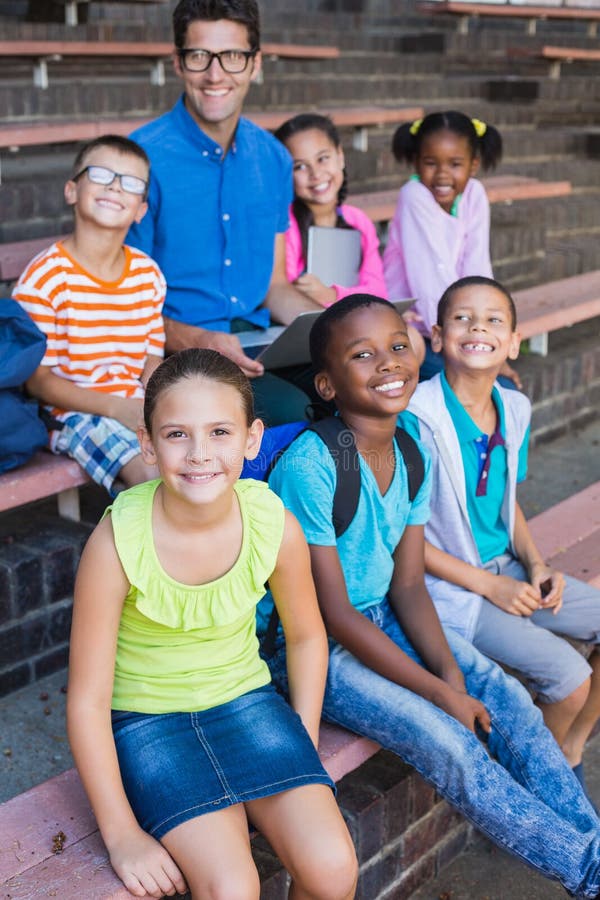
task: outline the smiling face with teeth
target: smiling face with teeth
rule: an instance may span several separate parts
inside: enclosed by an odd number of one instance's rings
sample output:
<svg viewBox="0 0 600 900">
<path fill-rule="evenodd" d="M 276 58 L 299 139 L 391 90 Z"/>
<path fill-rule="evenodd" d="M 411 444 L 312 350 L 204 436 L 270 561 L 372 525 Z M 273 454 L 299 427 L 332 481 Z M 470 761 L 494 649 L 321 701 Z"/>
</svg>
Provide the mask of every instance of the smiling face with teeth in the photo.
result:
<svg viewBox="0 0 600 900">
<path fill-rule="evenodd" d="M 123 229 L 123 235 L 133 222 L 140 222 L 147 209 L 147 204 L 143 196 L 124 191 L 119 178 L 115 178 L 110 185 L 102 185 L 94 183 L 85 175 L 76 179 L 67 181 L 64 192 L 67 204 L 74 207 L 76 222 L 112 230 Z M 144 180 L 148 180 L 148 167 L 143 160 L 132 154 L 121 152 L 111 146 L 99 146 L 95 147 L 83 157 L 81 169 L 85 166 L 101 166 L 112 171 L 136 176 Z"/>
<path fill-rule="evenodd" d="M 337 147 L 324 132 L 316 128 L 310 128 L 293 134 L 285 140 L 285 144 L 293 159 L 293 173 L 295 194 L 307 204 L 315 216 L 315 220 L 319 225 L 323 216 L 332 215 L 335 224 L 338 195 L 344 179 L 344 155 L 341 147 Z"/>
<path fill-rule="evenodd" d="M 153 461 L 150 465 L 157 465 L 166 490 L 172 501 L 199 504 L 230 501 L 234 483 L 239 477 L 245 458 L 253 458 L 258 452 L 263 431 L 262 421 L 256 419 L 248 425 L 247 414 L 239 391 L 233 385 L 198 376 L 183 378 L 162 391 L 157 398 L 152 415 L 151 434 L 143 427 L 138 433 L 144 459 Z"/>
<path fill-rule="evenodd" d="M 438 204 L 449 213 L 456 198 L 464 192 L 469 178 L 475 175 L 479 167 L 479 160 L 473 156 L 468 138 L 446 129 L 435 131 L 423 138 L 415 164 L 416 171 L 422 184 L 429 189 Z"/>
<path fill-rule="evenodd" d="M 433 326 L 431 342 L 434 351 L 443 353 L 447 373 L 455 373 L 465 370 L 487 371 L 494 378 L 507 359 L 515 360 L 519 354 L 520 337 L 513 325 L 512 310 L 505 294 L 491 284 L 470 284 L 454 290 L 446 304 L 442 324 Z"/>
<path fill-rule="evenodd" d="M 406 325 L 392 305 L 381 301 L 355 309 L 334 324 L 326 352 L 326 366 L 315 378 L 316 389 L 325 401 L 333 400 L 347 424 L 352 425 L 360 418 L 389 420 L 393 427 L 398 413 L 405 409 L 418 381 L 418 364 L 408 338 Z"/>
<path fill-rule="evenodd" d="M 175 71 L 184 84 L 186 109 L 202 130 L 225 149 L 229 148 L 251 82 L 257 78 L 261 69 L 261 56 L 258 52 L 249 62 L 245 71 L 238 74 L 225 73 L 217 58 L 213 59 L 208 69 L 202 72 L 191 72 L 183 67 L 179 55 L 175 53 L 173 61 Z M 225 50 L 251 50 L 247 27 L 239 22 L 225 19 L 215 21 L 195 20 L 188 25 L 184 49 L 202 49 L 215 53 Z"/>
</svg>

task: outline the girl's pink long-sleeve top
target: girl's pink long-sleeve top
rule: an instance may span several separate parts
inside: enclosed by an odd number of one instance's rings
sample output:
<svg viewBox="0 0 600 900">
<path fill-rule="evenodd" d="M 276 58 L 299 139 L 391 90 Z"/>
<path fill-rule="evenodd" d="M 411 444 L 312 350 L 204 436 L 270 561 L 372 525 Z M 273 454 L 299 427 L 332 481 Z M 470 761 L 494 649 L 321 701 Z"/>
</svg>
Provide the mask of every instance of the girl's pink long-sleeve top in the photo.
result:
<svg viewBox="0 0 600 900">
<path fill-rule="evenodd" d="M 416 298 L 414 309 L 423 320 L 414 324 L 428 338 L 437 316 L 437 305 L 444 290 L 457 279 L 469 275 L 492 277 L 489 243 L 490 239 L 490 211 L 488 198 L 481 182 L 471 177 L 458 203 L 457 215 L 450 215 L 437 203 L 429 189 L 416 180 L 410 180 L 401 188 L 383 259 L 386 284 L 389 298 L 395 300 L 412 297 Z"/>
<path fill-rule="evenodd" d="M 350 205 L 343 204 L 338 209 L 348 225 L 358 230 L 361 235 L 362 260 L 359 272 L 359 281 L 355 286 L 347 287 L 333 284 L 337 301 L 358 291 L 372 294 L 387 299 L 388 295 L 384 278 L 382 261 L 379 251 L 379 242 L 374 225 L 363 211 Z M 288 281 L 292 282 L 305 272 L 306 264 L 303 254 L 299 226 L 290 206 L 290 226 L 285 234 L 286 248 L 286 269 Z"/>
</svg>

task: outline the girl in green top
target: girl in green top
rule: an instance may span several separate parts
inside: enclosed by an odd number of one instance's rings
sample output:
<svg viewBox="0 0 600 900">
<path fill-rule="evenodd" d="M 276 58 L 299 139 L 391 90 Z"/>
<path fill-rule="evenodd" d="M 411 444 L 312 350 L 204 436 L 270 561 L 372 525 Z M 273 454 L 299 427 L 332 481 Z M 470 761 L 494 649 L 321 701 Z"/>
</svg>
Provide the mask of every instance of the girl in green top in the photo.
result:
<svg viewBox="0 0 600 900">
<path fill-rule="evenodd" d="M 133 895 L 160 897 L 189 889 L 193 897 L 259 898 L 259 878 L 250 851 L 248 820 L 264 833 L 293 877 L 289 897 L 345 900 L 354 896 L 357 872 L 353 846 L 330 789 L 335 788 L 320 762 L 316 748 L 327 661 L 327 645 L 311 578 L 308 550 L 298 523 L 262 481 L 238 480 L 244 460 L 257 456 L 264 426 L 254 415 L 250 385 L 238 366 L 215 351 L 191 349 L 167 358 L 147 383 L 143 425 L 138 432 L 144 461 L 157 466 L 161 477 L 120 494 L 90 538 L 82 557 L 75 590 L 67 716 L 72 751 L 116 872 Z M 254 610 L 268 579 L 286 636 L 292 710 L 273 689 L 268 670 L 258 655 Z"/>
</svg>

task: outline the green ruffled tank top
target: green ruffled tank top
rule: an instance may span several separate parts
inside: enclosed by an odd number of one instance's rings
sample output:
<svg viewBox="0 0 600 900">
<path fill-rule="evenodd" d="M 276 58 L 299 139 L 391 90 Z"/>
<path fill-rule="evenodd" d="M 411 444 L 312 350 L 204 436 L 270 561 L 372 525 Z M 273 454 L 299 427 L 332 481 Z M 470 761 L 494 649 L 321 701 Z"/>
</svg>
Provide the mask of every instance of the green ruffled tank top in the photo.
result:
<svg viewBox="0 0 600 900">
<path fill-rule="evenodd" d="M 118 495 L 110 509 L 116 549 L 131 587 L 125 599 L 118 636 L 112 705 L 114 709 L 148 713 L 186 712 L 207 709 L 231 700 L 270 681 L 269 670 L 258 654 L 255 614 L 256 605 L 265 593 L 265 584 L 274 569 L 283 534 L 285 512 L 280 499 L 262 482 L 244 478 L 234 485 L 242 514 L 243 534 L 240 555 L 230 570 L 214 581 L 196 586 L 187 585 L 174 580 L 162 568 L 155 551 L 152 529 L 153 499 L 160 479 L 140 484 Z"/>
</svg>

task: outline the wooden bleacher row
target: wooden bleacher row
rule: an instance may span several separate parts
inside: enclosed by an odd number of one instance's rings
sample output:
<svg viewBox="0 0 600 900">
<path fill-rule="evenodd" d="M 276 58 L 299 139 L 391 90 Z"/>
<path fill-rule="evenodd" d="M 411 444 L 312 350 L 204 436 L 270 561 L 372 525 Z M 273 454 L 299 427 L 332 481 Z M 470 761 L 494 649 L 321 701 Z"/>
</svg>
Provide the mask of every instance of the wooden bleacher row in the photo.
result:
<svg viewBox="0 0 600 900">
<path fill-rule="evenodd" d="M 68 900 L 89 896 L 99 900 L 131 900 L 132 896 L 123 886 L 112 871 L 92 813 L 76 771 L 71 769 L 2 804 L 0 808 L 0 884 L 4 889 L 4 896 L 20 900 L 53 896 Z M 600 481 L 537 516 L 529 522 L 535 540 L 548 563 L 558 569 L 600 587 L 600 555 L 597 550 L 600 539 Z M 377 744 L 338 727 L 322 723 L 319 750 L 325 767 L 336 781 L 374 755 L 379 748 Z M 57 856 L 53 851 L 53 835 L 62 830 L 68 836 L 63 852 Z"/>
<path fill-rule="evenodd" d="M 552 45 L 544 45 L 538 48 L 507 48 L 507 56 L 516 59 L 542 59 L 550 62 L 548 77 L 553 80 L 558 80 L 561 74 L 563 62 L 568 64 L 577 61 L 600 62 L 600 50 Z"/>
<path fill-rule="evenodd" d="M 7 149 L 13 152 L 24 146 L 42 146 L 49 144 L 86 141 L 107 133 L 127 135 L 153 119 L 145 118 L 135 118 L 103 119 L 44 123 L 10 124 L 0 125 L 0 150 Z M 339 128 L 353 128 L 353 148 L 366 152 L 368 145 L 368 128 L 413 121 L 424 114 L 422 107 L 407 107 L 354 106 L 319 109 L 321 113 L 329 115 Z M 266 130 L 274 130 L 294 114 L 305 110 L 285 111 L 250 111 L 244 116 Z"/>
<path fill-rule="evenodd" d="M 600 271 L 594 271 L 516 292 L 513 296 L 518 310 L 519 328 L 522 338 L 530 340 L 531 349 L 543 354 L 547 352 L 548 333 L 600 315 Z M 78 488 L 90 481 L 77 463 L 63 456 L 57 456 L 41 450 L 25 465 L 0 475 L 0 513 L 33 501 L 57 495 L 60 516 L 79 520 Z M 283 326 L 273 326 L 264 332 L 254 331 L 238 335 L 245 349 L 250 352 L 268 344 L 283 330 Z"/>
<path fill-rule="evenodd" d="M 527 34 L 535 35 L 538 21 L 550 19 L 563 20 L 579 20 L 588 22 L 588 36 L 596 37 L 600 14 L 600 8 L 528 5 L 516 6 L 509 3 L 501 4 L 493 4 L 447 0 L 428 0 L 420 4 L 420 9 L 429 14 L 451 14 L 459 17 L 459 33 L 467 34 L 471 20 L 482 17 L 519 18 L 527 20 Z M 549 70 L 549 77 L 554 80 L 560 78 L 563 63 L 571 63 L 577 61 L 600 62 L 600 50 L 596 48 L 587 48 L 550 45 L 544 45 L 538 48 L 507 48 L 507 56 L 511 58 L 548 60 L 551 64 Z"/>
<path fill-rule="evenodd" d="M 78 4 L 83 4 L 89 2 L 89 0 L 57 0 L 64 5 L 65 23 L 70 26 L 74 26 L 78 24 Z M 127 0 L 127 2 L 153 4 L 164 4 L 169 2 L 169 0 Z"/>
<path fill-rule="evenodd" d="M 491 176 L 482 180 L 491 203 L 503 202 L 510 203 L 518 200 L 550 198 L 569 195 L 572 189 L 569 181 L 543 182 L 537 179 L 521 176 L 506 175 L 508 176 Z M 54 241 L 58 236 L 45 236 L 45 237 L 0 244 L 0 280 L 6 282 L 17 279 L 29 261 L 38 253 Z M 376 223 L 389 221 L 393 216 L 397 201 L 398 190 L 383 191 L 352 195 L 348 201 L 365 211 L 372 221 Z M 341 124 L 336 115 L 336 123 Z M 98 133 L 104 133 L 100 127 Z M 281 114 L 276 114 L 278 121 Z"/>
<path fill-rule="evenodd" d="M 519 18 L 526 20 L 527 35 L 535 35 L 538 22 L 550 19 L 563 20 L 579 20 L 588 22 L 588 36 L 597 36 L 597 27 L 600 20 L 600 8 L 563 6 L 552 6 L 525 4 L 518 6 L 508 3 L 484 3 L 447 0 L 431 0 L 420 4 L 420 9 L 430 15 L 444 14 L 455 15 L 459 17 L 458 31 L 463 34 L 468 33 L 470 21 L 482 17 Z"/>
<path fill-rule="evenodd" d="M 150 79 L 152 84 L 163 86 L 166 80 L 165 63 L 173 54 L 173 45 L 168 42 L 82 41 L 15 40 L 0 42 L 0 59 L 30 58 L 34 60 L 33 71 L 33 83 L 37 88 L 46 89 L 49 84 L 48 62 L 57 62 L 64 57 L 129 58 L 145 58 L 151 60 Z M 460 14 L 466 29 L 471 15 L 533 16 L 527 20 L 534 25 L 540 16 L 535 10 L 545 9 L 544 17 L 551 16 L 561 18 L 585 17 L 593 19 L 589 27 L 596 29 L 600 14 L 600 10 L 584 10 L 560 7 L 519 7 L 445 2 L 424 5 L 428 12 L 446 12 Z M 525 48 L 508 48 L 507 57 L 534 58 L 545 59 L 551 62 L 549 77 L 555 80 L 560 77 L 562 63 L 570 63 L 574 61 L 600 61 L 600 50 L 552 45 L 545 45 L 537 49 Z M 304 45 L 266 42 L 261 48 L 263 55 L 273 58 L 302 59 L 306 60 L 339 58 L 340 52 L 339 47 L 327 45 Z"/>
<path fill-rule="evenodd" d="M 34 60 L 33 73 L 33 83 L 37 88 L 46 89 L 49 83 L 48 63 L 67 57 L 132 58 L 146 58 L 152 61 L 150 76 L 151 83 L 160 86 L 165 85 L 165 61 L 172 57 L 174 48 L 171 42 L 153 42 L 42 40 L 11 40 L 0 42 L 0 59 L 30 58 Z M 323 45 L 305 45 L 267 42 L 260 47 L 264 56 L 310 60 L 338 58 L 340 54 L 339 47 Z"/>
</svg>

